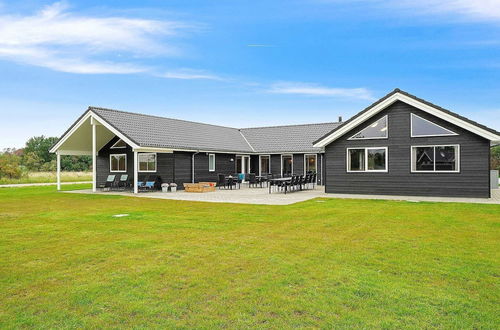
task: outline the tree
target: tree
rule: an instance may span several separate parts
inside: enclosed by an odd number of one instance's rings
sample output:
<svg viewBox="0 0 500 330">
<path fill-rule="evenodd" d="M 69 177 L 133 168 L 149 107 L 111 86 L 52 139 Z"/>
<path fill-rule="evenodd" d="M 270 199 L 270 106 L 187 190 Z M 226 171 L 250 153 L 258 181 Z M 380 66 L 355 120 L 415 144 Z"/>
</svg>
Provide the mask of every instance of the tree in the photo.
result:
<svg viewBox="0 0 500 330">
<path fill-rule="evenodd" d="M 500 170 L 500 145 L 492 148 L 491 149 L 490 164 L 490 168 L 493 169 Z"/>
<path fill-rule="evenodd" d="M 24 165 L 28 170 L 33 171 L 39 171 L 42 165 L 42 162 L 38 155 L 34 152 L 31 152 L 23 154 L 22 159 L 22 165 Z"/>
<path fill-rule="evenodd" d="M 55 154 L 49 153 L 49 149 L 58 141 L 58 137 L 45 137 L 44 135 L 38 136 L 30 138 L 26 143 L 24 150 L 24 154 L 32 153 L 36 154 L 36 155 L 42 163 L 48 163 L 56 158 Z"/>
</svg>

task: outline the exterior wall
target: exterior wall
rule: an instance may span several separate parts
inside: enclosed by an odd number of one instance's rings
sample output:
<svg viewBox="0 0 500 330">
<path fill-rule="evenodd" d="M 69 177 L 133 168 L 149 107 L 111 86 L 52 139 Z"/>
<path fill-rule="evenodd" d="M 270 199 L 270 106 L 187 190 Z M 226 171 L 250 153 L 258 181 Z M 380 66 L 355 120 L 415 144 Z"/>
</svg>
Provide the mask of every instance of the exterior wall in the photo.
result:
<svg viewBox="0 0 500 330">
<path fill-rule="evenodd" d="M 326 147 L 326 192 L 331 193 L 374 194 L 397 195 L 433 196 L 480 197 L 488 198 L 490 194 L 489 183 L 489 141 L 461 128 L 417 109 L 405 103 L 398 101 L 369 120 L 350 131 Z M 422 145 L 439 145 L 442 144 L 460 144 L 460 173 L 411 173 L 411 146 Z M 368 172 L 360 173 L 347 173 L 346 152 L 347 147 L 388 147 L 388 173 L 378 173 Z M 410 138 L 410 112 L 459 134 L 455 136 Z M 347 139 L 374 121 L 388 114 L 388 139 L 365 140 L 351 141 Z"/>
<path fill-rule="evenodd" d="M 235 173 L 236 162 L 235 161 L 235 154 L 225 154 L 215 153 L 215 163 L 216 161 L 215 171 L 211 172 L 209 170 L 209 158 L 208 153 L 200 153 L 195 155 L 195 182 L 203 182 L 205 181 L 216 182 L 218 178 L 218 174 L 223 174 L 227 175 Z"/>
</svg>

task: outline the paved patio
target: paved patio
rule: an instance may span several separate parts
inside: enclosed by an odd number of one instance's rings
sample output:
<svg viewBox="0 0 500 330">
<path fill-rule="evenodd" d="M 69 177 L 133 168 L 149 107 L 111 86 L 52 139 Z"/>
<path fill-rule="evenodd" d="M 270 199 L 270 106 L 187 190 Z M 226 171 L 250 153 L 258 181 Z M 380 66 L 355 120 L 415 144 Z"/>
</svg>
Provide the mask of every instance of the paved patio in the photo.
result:
<svg viewBox="0 0 500 330">
<path fill-rule="evenodd" d="M 428 202 L 454 202 L 471 203 L 494 204 L 500 204 L 500 189 L 492 190 L 492 198 L 487 199 L 475 198 L 430 197 L 402 196 L 378 195 L 332 194 L 326 194 L 323 187 L 318 187 L 313 190 L 300 191 L 286 194 L 280 193 L 275 193 L 269 194 L 267 188 L 252 188 L 242 187 L 242 189 L 234 190 L 218 189 L 214 192 L 200 193 L 188 193 L 184 191 L 177 191 L 176 193 L 150 192 L 140 193 L 136 196 L 130 192 L 117 191 L 105 192 L 99 191 L 94 194 L 119 195 L 133 197 L 178 200 L 208 202 L 249 204 L 280 205 L 288 205 L 320 197 L 325 198 L 367 199 L 399 200 L 415 202 L 427 201 Z M 93 194 L 91 189 L 86 190 L 64 191 L 68 193 Z"/>
</svg>

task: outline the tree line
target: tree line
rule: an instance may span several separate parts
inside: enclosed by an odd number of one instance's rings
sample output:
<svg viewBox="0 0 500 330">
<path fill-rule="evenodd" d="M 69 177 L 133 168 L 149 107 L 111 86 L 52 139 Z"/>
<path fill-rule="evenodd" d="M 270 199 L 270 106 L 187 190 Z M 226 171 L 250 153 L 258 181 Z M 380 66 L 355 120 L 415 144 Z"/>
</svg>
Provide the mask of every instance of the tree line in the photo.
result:
<svg viewBox="0 0 500 330">
<path fill-rule="evenodd" d="M 51 172 L 56 171 L 56 155 L 48 151 L 60 139 L 57 137 L 47 137 L 43 136 L 39 136 L 31 137 L 26 143 L 24 148 L 18 149 L 12 148 L 4 149 L 0 154 L 0 178 L 5 177 L 5 178 L 16 179 L 29 172 L 38 172 L 43 171 Z M 92 160 L 91 156 L 67 156 L 61 156 L 61 170 L 66 171 L 89 171 L 91 168 Z"/>
</svg>

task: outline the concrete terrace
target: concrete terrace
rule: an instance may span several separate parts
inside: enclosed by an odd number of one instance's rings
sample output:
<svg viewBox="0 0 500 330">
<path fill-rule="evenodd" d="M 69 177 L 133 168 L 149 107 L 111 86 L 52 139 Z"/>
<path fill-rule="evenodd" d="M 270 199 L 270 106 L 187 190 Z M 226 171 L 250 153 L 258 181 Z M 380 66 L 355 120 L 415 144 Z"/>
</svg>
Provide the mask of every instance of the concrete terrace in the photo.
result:
<svg viewBox="0 0 500 330">
<path fill-rule="evenodd" d="M 318 187 L 313 190 L 306 190 L 285 194 L 277 192 L 269 194 L 267 188 L 252 188 L 242 187 L 242 189 L 232 190 L 218 189 L 214 192 L 200 193 L 188 193 L 184 191 L 178 191 L 174 193 L 152 192 L 146 192 L 135 195 L 131 192 L 117 191 L 104 192 L 100 191 L 93 193 L 91 189 L 70 191 L 64 193 L 117 195 L 144 198 L 151 198 L 177 200 L 206 202 L 227 203 L 252 204 L 277 205 L 287 205 L 305 201 L 316 198 L 366 199 L 395 200 L 417 202 L 451 202 L 470 203 L 493 204 L 500 204 L 500 189 L 492 190 L 492 198 L 486 199 L 474 198 L 434 197 L 404 196 L 376 195 L 342 194 L 326 194 L 323 187 Z"/>
</svg>

